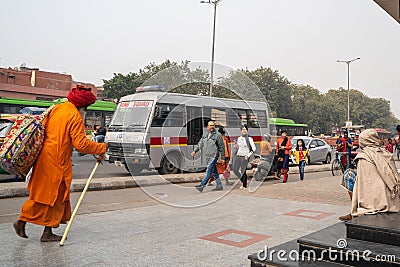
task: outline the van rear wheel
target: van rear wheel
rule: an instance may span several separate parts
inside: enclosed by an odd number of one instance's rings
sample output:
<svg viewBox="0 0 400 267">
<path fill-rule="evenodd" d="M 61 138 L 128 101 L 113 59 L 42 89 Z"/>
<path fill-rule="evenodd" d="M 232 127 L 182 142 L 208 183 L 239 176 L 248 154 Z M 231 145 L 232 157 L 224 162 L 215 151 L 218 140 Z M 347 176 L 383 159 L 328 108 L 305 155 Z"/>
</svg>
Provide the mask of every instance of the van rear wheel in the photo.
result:
<svg viewBox="0 0 400 267">
<path fill-rule="evenodd" d="M 157 171 L 161 174 L 174 174 L 178 173 L 180 169 L 179 167 L 181 163 L 181 158 L 179 155 L 175 153 L 171 153 L 171 154 L 166 155 L 161 162 L 160 167 Z"/>
</svg>

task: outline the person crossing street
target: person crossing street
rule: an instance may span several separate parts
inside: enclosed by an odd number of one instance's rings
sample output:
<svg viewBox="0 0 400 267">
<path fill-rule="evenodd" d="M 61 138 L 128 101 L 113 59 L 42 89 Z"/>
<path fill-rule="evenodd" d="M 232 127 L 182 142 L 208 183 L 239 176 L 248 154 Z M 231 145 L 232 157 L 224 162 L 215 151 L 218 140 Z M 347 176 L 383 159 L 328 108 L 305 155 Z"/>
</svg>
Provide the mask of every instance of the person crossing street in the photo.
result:
<svg viewBox="0 0 400 267">
<path fill-rule="evenodd" d="M 224 143 L 223 138 L 221 134 L 215 130 L 215 121 L 209 121 L 207 126 L 208 132 L 204 133 L 198 144 L 194 150 L 191 154 L 194 157 L 199 150 L 204 155 L 206 159 L 207 165 L 206 173 L 200 185 L 197 185 L 196 188 L 198 191 L 202 192 L 207 183 L 213 173 L 217 186 L 211 191 L 222 191 L 223 188 L 216 166 L 217 161 L 220 155 L 222 161 L 226 161 L 225 156 Z"/>
</svg>

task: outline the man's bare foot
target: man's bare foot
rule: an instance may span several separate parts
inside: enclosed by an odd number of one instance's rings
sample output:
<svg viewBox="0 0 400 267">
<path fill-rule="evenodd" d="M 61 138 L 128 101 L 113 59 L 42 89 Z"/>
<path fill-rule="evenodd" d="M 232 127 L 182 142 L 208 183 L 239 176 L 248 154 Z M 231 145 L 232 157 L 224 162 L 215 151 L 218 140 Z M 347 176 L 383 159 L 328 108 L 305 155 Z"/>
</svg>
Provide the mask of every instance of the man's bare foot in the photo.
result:
<svg viewBox="0 0 400 267">
<path fill-rule="evenodd" d="M 25 228 L 26 222 L 24 221 L 18 220 L 13 223 L 13 225 L 14 229 L 17 235 L 23 238 L 28 238 L 28 237 L 25 232 Z"/>
</svg>

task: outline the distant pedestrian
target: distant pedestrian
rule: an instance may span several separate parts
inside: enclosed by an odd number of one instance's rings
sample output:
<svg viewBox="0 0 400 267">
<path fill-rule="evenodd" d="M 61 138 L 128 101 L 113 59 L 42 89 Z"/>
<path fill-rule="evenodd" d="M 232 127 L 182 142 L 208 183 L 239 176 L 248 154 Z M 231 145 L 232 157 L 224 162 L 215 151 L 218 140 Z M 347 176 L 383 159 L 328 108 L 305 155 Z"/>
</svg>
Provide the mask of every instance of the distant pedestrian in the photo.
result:
<svg viewBox="0 0 400 267">
<path fill-rule="evenodd" d="M 100 125 L 95 125 L 95 132 L 93 133 L 94 135 L 94 141 L 98 143 L 104 143 L 106 134 L 106 129 Z"/>
<path fill-rule="evenodd" d="M 283 174 L 284 178 L 283 179 L 283 183 L 286 183 L 288 178 L 289 164 L 289 156 L 292 148 L 292 144 L 290 139 L 287 135 L 287 133 L 284 129 L 281 134 L 281 138 L 278 139 L 276 148 L 277 162 L 278 160 L 277 166 L 277 172 Z"/>
<path fill-rule="evenodd" d="M 209 121 L 207 126 L 208 132 L 204 133 L 198 144 L 194 150 L 191 154 L 194 157 L 196 153 L 201 150 L 206 159 L 207 163 L 207 167 L 205 176 L 201 182 L 201 184 L 194 187 L 201 192 L 202 192 L 207 183 L 213 173 L 214 175 L 217 186 L 211 191 L 222 191 L 223 187 L 216 167 L 216 163 L 219 157 L 221 157 L 221 160 L 226 161 L 225 156 L 224 142 L 221 134 L 215 130 L 215 121 Z"/>
<path fill-rule="evenodd" d="M 293 152 L 294 157 L 295 155 L 296 160 L 296 164 L 298 164 L 299 168 L 300 180 L 304 180 L 304 176 L 305 166 L 308 162 L 309 151 L 306 147 L 304 142 L 303 139 L 298 139 L 297 142 L 295 150 Z"/>
<path fill-rule="evenodd" d="M 344 169 L 350 168 L 351 159 L 351 155 L 353 144 L 351 138 L 349 138 L 348 133 L 349 132 L 344 132 L 344 133 L 343 137 L 339 139 L 338 144 L 338 146 L 337 150 L 345 152 L 345 158 L 342 157 L 342 164 L 344 167 Z"/>
<path fill-rule="evenodd" d="M 249 163 L 249 159 L 256 149 L 253 139 L 248 135 L 248 130 L 247 125 L 242 125 L 241 130 L 241 136 L 237 140 L 235 145 L 236 153 L 233 164 L 233 171 L 238 178 L 240 178 L 242 185 L 240 188 L 247 188 L 247 179 L 248 179 L 246 171 L 248 163 Z"/>
<path fill-rule="evenodd" d="M 268 175 L 270 171 L 271 167 L 271 162 L 272 158 L 271 157 L 272 151 L 272 147 L 270 143 L 271 141 L 271 136 L 268 134 L 264 134 L 263 137 L 262 141 L 260 143 L 260 157 L 259 161 L 257 165 L 256 171 L 254 174 L 254 178 L 258 181 L 263 181 Z"/>
</svg>

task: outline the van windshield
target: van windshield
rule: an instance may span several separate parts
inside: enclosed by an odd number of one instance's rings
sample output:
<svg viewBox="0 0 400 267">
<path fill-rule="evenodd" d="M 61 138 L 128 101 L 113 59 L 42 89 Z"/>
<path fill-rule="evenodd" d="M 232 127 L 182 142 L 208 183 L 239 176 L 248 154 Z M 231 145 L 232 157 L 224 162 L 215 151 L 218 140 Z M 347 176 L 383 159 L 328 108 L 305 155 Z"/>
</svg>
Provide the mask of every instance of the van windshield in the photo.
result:
<svg viewBox="0 0 400 267">
<path fill-rule="evenodd" d="M 144 132 L 148 123 L 149 118 L 153 105 L 153 101 L 132 101 L 130 102 L 120 102 L 114 114 L 109 127 L 109 131 L 121 131 Z"/>
</svg>

